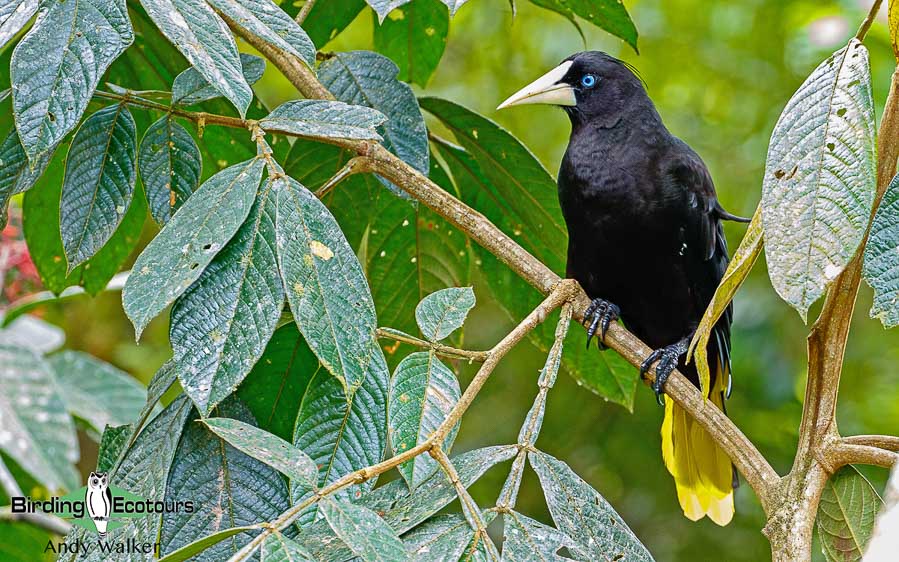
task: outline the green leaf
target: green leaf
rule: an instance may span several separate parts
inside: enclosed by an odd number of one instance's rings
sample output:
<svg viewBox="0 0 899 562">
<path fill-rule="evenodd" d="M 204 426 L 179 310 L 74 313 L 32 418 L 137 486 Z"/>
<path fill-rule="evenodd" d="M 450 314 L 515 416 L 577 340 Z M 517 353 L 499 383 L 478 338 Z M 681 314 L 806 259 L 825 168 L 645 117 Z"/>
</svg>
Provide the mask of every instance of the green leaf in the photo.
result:
<svg viewBox="0 0 899 562">
<path fill-rule="evenodd" d="M 185 291 L 198 278 L 222 247 L 231 239 L 250 212 L 264 164 L 261 159 L 255 158 L 223 170 L 205 182 L 146 247 L 137 259 L 123 291 L 123 305 L 126 313 L 133 323 L 138 338 L 148 322 Z"/>
<path fill-rule="evenodd" d="M 342 0 L 338 2 L 324 2 L 315 4 L 301 25 L 317 47 L 321 49 L 349 25 L 362 11 L 366 6 L 365 0 Z M 291 17 L 295 17 L 299 11 L 299 2 L 285 3 L 284 7 Z"/>
<path fill-rule="evenodd" d="M 37 10 L 39 5 L 39 0 L 18 0 L 4 2 L 0 9 L 0 50 L 4 47 L 10 39 L 16 36 L 32 18 Z"/>
<path fill-rule="evenodd" d="M 130 423 L 136 419 L 147 399 L 147 391 L 139 382 L 130 375 L 85 353 L 67 350 L 48 357 L 48 363 L 52 367 L 56 383 L 60 391 L 60 395 L 68 411 L 89 423 L 99 435 L 107 425 L 117 426 Z"/>
<path fill-rule="evenodd" d="M 518 141 L 494 124 L 457 106 L 444 107 L 450 102 L 422 100 L 425 108 L 440 107 L 443 115 L 459 114 L 452 118 L 457 127 L 475 126 L 479 137 L 493 140 L 476 149 L 479 160 L 457 147 L 442 143 L 437 149 L 446 162 L 464 201 L 516 239 L 526 249 L 557 272 L 565 272 L 565 257 L 562 250 L 567 246 L 567 234 L 554 225 L 558 212 L 558 203 L 549 199 L 556 191 L 555 184 L 546 172 Z M 637 370 L 615 353 L 602 353 L 587 348 L 585 330 L 572 330 L 563 360 L 563 368 L 581 384 L 594 392 L 631 410 L 639 376 Z M 543 300 L 543 296 L 489 252 L 476 246 L 475 251 L 482 272 L 498 303 L 513 322 L 518 322 Z M 554 323 L 548 320 L 532 332 L 528 338 L 542 351 L 548 352 L 554 339 Z M 494 169 L 494 179 L 505 186 L 502 190 L 482 171 L 482 167 Z M 531 224 L 541 235 L 532 236 L 524 224 Z M 542 216 L 533 213 L 538 205 L 545 205 Z M 524 182 L 514 179 L 516 170 L 521 171 Z M 468 143 L 474 145 L 473 133 Z M 538 186 L 538 190 L 531 192 L 531 186 Z M 553 227 L 543 227 L 548 220 Z M 503 162 L 508 158 L 513 158 L 512 162 Z"/>
<path fill-rule="evenodd" d="M 224 95 L 210 83 L 195 67 L 189 67 L 175 77 L 172 86 L 172 103 L 180 105 L 193 105 L 217 98 Z M 255 84 L 263 75 L 266 64 L 264 59 L 254 55 L 240 53 L 240 59 L 242 75 L 248 84 Z"/>
<path fill-rule="evenodd" d="M 842 468 L 830 477 L 822 493 L 817 514 L 817 528 L 825 559 L 831 562 L 860 560 L 873 531 L 875 520 L 883 502 L 868 480 L 849 464 Z"/>
<path fill-rule="evenodd" d="M 359 262 L 330 212 L 311 192 L 290 177 L 274 180 L 277 205 L 277 246 L 280 269 L 289 304 L 297 325 L 321 363 L 338 379 L 348 395 L 363 382 L 374 356 L 381 354 L 375 336 L 377 322 L 370 292 Z"/>
<path fill-rule="evenodd" d="M 223 418 L 207 418 L 202 421 L 216 434 L 237 449 L 288 476 L 292 481 L 311 489 L 316 487 L 318 476 L 318 470 L 311 458 L 291 444 L 268 432 L 238 420 Z"/>
<path fill-rule="evenodd" d="M 94 295 L 105 289 L 108 283 L 118 271 L 121 264 L 131 253 L 139 239 L 146 215 L 146 203 L 139 189 L 116 232 L 97 254 L 82 265 L 68 273 L 60 230 L 60 206 L 64 166 L 67 150 L 64 146 L 57 150 L 46 172 L 36 183 L 34 188 L 25 193 L 23 205 L 23 227 L 30 254 L 47 289 L 58 294 L 71 285 L 82 285 L 89 294 Z"/>
<path fill-rule="evenodd" d="M 887 329 L 899 325 L 899 251 L 899 174 L 890 183 L 876 212 L 867 244 L 865 248 L 863 273 L 867 282 L 874 290 L 874 300 L 870 313 L 871 317 L 879 319 Z"/>
<path fill-rule="evenodd" d="M 367 106 L 375 109 L 387 116 L 388 120 L 381 130 L 384 146 L 415 169 L 427 174 L 429 169 L 429 160 L 427 130 L 416 99 L 410 87 L 397 79 L 399 69 L 390 59 L 370 51 L 340 52 L 320 65 L 319 79 L 338 99 L 350 104 Z"/>
<path fill-rule="evenodd" d="M 73 490 L 78 486 L 79 478 L 73 464 L 79 459 L 79 450 L 74 425 L 58 392 L 50 366 L 34 352 L 24 348 L 0 345 L 0 363 L 3 367 L 0 371 L 0 417 L 3 421 L 0 431 L 0 449 L 14 460 L 27 472 L 50 490 Z"/>
<path fill-rule="evenodd" d="M 159 562 L 181 562 L 189 560 L 195 560 L 194 556 L 225 540 L 238 534 L 263 528 L 261 524 L 250 525 L 228 528 L 205 536 L 178 549 L 170 553 L 159 559 Z"/>
<path fill-rule="evenodd" d="M 67 0 L 43 3 L 35 24 L 17 45 L 13 52 L 10 70 L 11 75 L 14 118 L 25 150 L 31 161 L 51 150 L 70 131 L 77 125 L 106 69 L 132 42 L 134 37 L 128 17 L 124 0 Z"/>
<path fill-rule="evenodd" d="M 318 368 L 318 361 L 300 334 L 295 324 L 291 323 L 277 329 L 254 367 L 238 388 L 238 395 L 242 402 L 250 409 L 261 428 L 288 441 L 292 441 L 297 416 L 302 398 L 313 375 Z"/>
<path fill-rule="evenodd" d="M 622 0 L 530 0 L 533 4 L 558 13 L 566 17 L 576 25 L 574 15 L 579 16 L 611 34 L 622 39 L 637 52 L 637 30 L 626 9 Z"/>
<path fill-rule="evenodd" d="M 75 135 L 68 152 L 60 205 L 60 229 L 69 271 L 91 258 L 107 243 L 122 221 L 133 199 L 136 177 L 136 124 L 125 104 L 116 104 L 98 111 L 85 120 Z"/>
<path fill-rule="evenodd" d="M 141 4 L 160 30 L 210 85 L 230 101 L 243 117 L 253 97 L 253 92 L 243 75 L 241 62 L 234 39 L 228 26 L 204 0 L 142 0 Z"/>
<path fill-rule="evenodd" d="M 443 471 L 437 471 L 411 494 L 404 480 L 394 480 L 374 490 L 355 502 L 378 513 L 397 534 L 402 534 L 412 529 L 445 507 L 457 498 L 455 487 L 447 478 Z M 501 462 L 507 461 L 514 457 L 518 449 L 514 445 L 481 448 L 453 457 L 452 462 L 457 471 L 462 485 L 467 488 L 480 478 L 488 469 Z M 353 556 L 345 544 L 331 533 L 322 520 L 303 527 L 304 546 L 320 560 L 344 560 Z"/>
<path fill-rule="evenodd" d="M 189 415 L 193 411 L 190 401 L 183 396 L 176 399 L 141 431 L 117 467 L 113 469 L 110 480 L 113 484 L 139 496 L 156 501 L 164 498 L 174 455 Z M 129 525 L 110 530 L 107 539 L 111 543 L 124 542 L 131 539 L 141 542 L 158 543 L 162 514 L 154 514 L 146 517 L 134 518 Z M 108 556 L 98 548 L 91 548 L 86 555 L 77 552 L 64 559 L 70 562 L 98 562 L 107 560 Z M 65 541 L 73 543 L 76 539 L 86 541 L 96 540 L 96 534 L 76 526 Z M 145 557 L 136 552 L 129 555 L 118 556 L 116 560 L 143 561 Z"/>
<path fill-rule="evenodd" d="M 26 191 L 31 188 L 38 179 L 42 175 L 51 159 L 51 155 L 45 153 L 37 158 L 33 170 L 21 144 L 17 131 L 13 128 L 0 145 L 0 227 L 5 226 L 7 219 L 7 210 L 10 199 L 15 195 Z"/>
<path fill-rule="evenodd" d="M 462 326 L 468 313 L 475 306 L 475 296 L 471 287 L 452 287 L 429 294 L 416 307 L 415 314 L 416 320 L 423 335 L 428 339 L 434 342 L 445 339 L 454 331 Z"/>
<path fill-rule="evenodd" d="M 382 140 L 374 129 L 386 121 L 386 117 L 378 111 L 364 106 L 350 105 L 340 102 L 320 100 L 294 100 L 281 104 L 259 123 L 263 129 L 275 132 L 284 132 L 307 137 L 338 138 L 370 140 Z"/>
<path fill-rule="evenodd" d="M 151 214 L 158 224 L 164 225 L 198 187 L 202 171 L 202 159 L 198 146 L 188 131 L 168 115 L 154 122 L 147 130 L 140 143 L 138 164 Z"/>
<path fill-rule="evenodd" d="M 761 202 L 767 264 L 772 283 L 779 295 L 805 319 L 809 308 L 843 270 L 855 253 L 863 237 L 871 212 L 875 188 L 875 140 L 876 130 L 867 49 L 854 38 L 817 67 L 788 102 L 773 131 L 768 151 Z"/>
<path fill-rule="evenodd" d="M 275 253 L 275 202 L 271 187 L 272 182 L 268 181 L 261 188 L 243 225 L 184 294 L 176 301 L 171 313 L 170 338 L 183 387 L 205 417 L 216 404 L 231 394 L 250 371 L 263 352 L 277 325 L 284 302 L 284 291 L 278 271 Z"/>
<path fill-rule="evenodd" d="M 473 538 L 473 530 L 465 518 L 457 514 L 447 514 L 433 517 L 405 534 L 402 538 L 407 552 L 412 560 L 416 562 L 458 562 Z"/>
<path fill-rule="evenodd" d="M 296 542 L 286 537 L 279 531 L 267 536 L 260 547 L 260 562 L 294 562 L 311 561 L 312 557 L 305 549 Z"/>
<path fill-rule="evenodd" d="M 98 450 L 97 469 L 98 472 L 106 472 L 111 470 L 123 452 L 134 430 L 134 426 L 130 424 L 116 426 L 106 426 L 103 431 Z"/>
<path fill-rule="evenodd" d="M 389 374 L 382 354 L 379 349 L 371 362 L 368 373 L 361 386 L 348 396 L 338 380 L 321 367 L 315 371 L 305 390 L 296 421 L 293 444 L 313 459 L 319 468 L 319 487 L 323 487 L 356 470 L 375 464 L 383 459 L 387 441 L 387 399 Z M 335 497 L 355 500 L 374 486 L 376 478 L 364 483 L 341 490 Z M 307 489 L 291 484 L 294 504 L 308 497 Z M 301 519 L 303 523 L 309 523 L 316 511 L 313 505 Z"/>
<path fill-rule="evenodd" d="M 314 69 L 316 50 L 311 40 L 303 29 L 275 3 L 270 0 L 210 0 L 210 4 L 218 11 L 250 34 L 264 41 L 276 49 L 295 56 L 306 63 L 310 68 Z"/>
<path fill-rule="evenodd" d="M 754 214 L 741 242 L 728 265 L 724 274 L 694 333 L 687 354 L 687 362 L 695 359 L 700 381 L 700 386 L 704 396 L 708 396 L 710 385 L 710 373 L 707 350 L 710 337 L 717 321 L 731 305 L 732 300 L 748 276 L 761 252 L 763 241 L 763 234 L 761 220 L 761 208 L 759 207 Z M 703 351 L 695 353 L 697 349 Z"/>
<path fill-rule="evenodd" d="M 169 553 L 209 534 L 226 528 L 248 526 L 259 522 L 272 520 L 289 507 L 286 483 L 276 471 L 232 447 L 199 423 L 188 423 L 175 455 L 166 489 L 165 501 L 191 501 L 200 508 L 192 512 L 168 513 L 163 516 L 160 538 L 162 552 Z M 257 533 L 245 532 L 219 543 L 197 555 L 195 561 L 224 561 Z M 216 415 L 253 422 L 248 410 L 235 399 L 221 404 L 216 411 Z"/>
<path fill-rule="evenodd" d="M 504 529 L 504 536 L 502 560 L 510 562 L 525 561 L 539 561 L 544 562 L 570 560 L 569 558 L 558 555 L 558 551 L 563 548 L 577 548 L 573 540 L 562 532 L 523 515 L 513 510 L 503 515 Z"/>
<path fill-rule="evenodd" d="M 569 547 L 578 558 L 589 559 L 613 559 L 617 557 L 627 560 L 652 560 L 650 553 L 628 527 L 611 505 L 596 491 L 571 470 L 567 464 L 543 452 L 528 452 L 528 458 L 541 483 L 549 510 L 559 530 L 577 543 Z"/>
<path fill-rule="evenodd" d="M 391 11 L 400 6 L 407 4 L 411 0 L 366 0 L 367 4 L 377 13 L 379 22 L 383 22 L 385 18 Z"/>
<path fill-rule="evenodd" d="M 446 6 L 439 0 L 413 0 L 408 4 L 394 10 L 380 24 L 374 23 L 373 41 L 375 49 L 395 62 L 399 68 L 398 79 L 414 83 L 424 87 L 437 67 L 444 51 L 449 30 L 449 14 Z"/>
<path fill-rule="evenodd" d="M 366 562 L 396 562 L 408 560 L 403 544 L 394 531 L 374 512 L 364 507 L 347 502 L 326 497 L 319 504 L 319 510 L 337 535 L 348 545 L 355 555 L 359 556 Z"/>
<path fill-rule="evenodd" d="M 431 352 L 413 352 L 399 364 L 392 378 L 388 403 L 389 436 L 394 452 L 400 453 L 424 442 L 444 421 L 461 396 L 459 384 L 453 371 L 447 367 Z M 415 488 L 439 467 L 429 455 L 420 455 L 398 467 L 401 474 L 411 488 Z M 444 440 L 443 446 L 446 451 L 450 450 L 458 425 Z"/>
</svg>

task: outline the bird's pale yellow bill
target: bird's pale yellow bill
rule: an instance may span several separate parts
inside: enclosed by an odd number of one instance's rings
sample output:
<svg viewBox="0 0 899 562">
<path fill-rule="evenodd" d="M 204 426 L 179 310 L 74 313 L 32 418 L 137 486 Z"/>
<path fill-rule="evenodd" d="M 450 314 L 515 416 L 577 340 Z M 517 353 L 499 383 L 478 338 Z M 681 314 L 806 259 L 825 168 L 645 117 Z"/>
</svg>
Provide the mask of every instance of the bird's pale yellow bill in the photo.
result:
<svg viewBox="0 0 899 562">
<path fill-rule="evenodd" d="M 532 104 L 545 104 L 569 106 L 577 105 L 574 89 L 568 84 L 561 81 L 573 63 L 572 61 L 566 61 L 561 64 L 526 86 L 511 96 L 499 105 L 496 109 L 501 109 L 515 105 Z"/>
</svg>

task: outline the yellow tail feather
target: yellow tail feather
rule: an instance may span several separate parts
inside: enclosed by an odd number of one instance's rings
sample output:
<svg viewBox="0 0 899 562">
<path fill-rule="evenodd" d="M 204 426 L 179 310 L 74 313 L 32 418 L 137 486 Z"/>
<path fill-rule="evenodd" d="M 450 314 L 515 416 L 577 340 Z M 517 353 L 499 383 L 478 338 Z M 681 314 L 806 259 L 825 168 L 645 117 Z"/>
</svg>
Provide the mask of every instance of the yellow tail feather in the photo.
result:
<svg viewBox="0 0 899 562">
<path fill-rule="evenodd" d="M 665 414 L 661 430 L 663 459 L 667 468 L 675 480 L 679 502 L 687 518 L 694 521 L 706 516 L 719 525 L 724 526 L 730 522 L 734 514 L 732 462 L 711 437 L 691 416 L 669 399 L 666 403 Z M 728 373 L 719 367 L 719 375 L 710 394 L 710 399 L 721 408 Z"/>
</svg>

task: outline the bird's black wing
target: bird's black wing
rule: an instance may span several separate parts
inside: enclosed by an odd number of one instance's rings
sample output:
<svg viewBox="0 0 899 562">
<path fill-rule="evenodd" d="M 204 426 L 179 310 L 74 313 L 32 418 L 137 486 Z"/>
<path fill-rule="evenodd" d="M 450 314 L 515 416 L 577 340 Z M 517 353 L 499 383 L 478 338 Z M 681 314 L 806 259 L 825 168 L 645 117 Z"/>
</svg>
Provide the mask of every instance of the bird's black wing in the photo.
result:
<svg viewBox="0 0 899 562">
<path fill-rule="evenodd" d="M 729 262 L 727 243 L 723 230 L 722 220 L 744 220 L 731 214 L 722 208 L 717 198 L 711 176 L 702 160 L 685 143 L 678 143 L 670 157 L 665 172 L 669 180 L 678 186 L 682 191 L 684 206 L 682 216 L 686 249 L 684 253 L 685 265 L 692 289 L 695 320 L 697 324 L 713 296 Z M 728 306 L 713 329 L 709 353 L 710 364 L 714 366 L 716 356 L 730 373 L 730 363 L 732 307 Z"/>
</svg>

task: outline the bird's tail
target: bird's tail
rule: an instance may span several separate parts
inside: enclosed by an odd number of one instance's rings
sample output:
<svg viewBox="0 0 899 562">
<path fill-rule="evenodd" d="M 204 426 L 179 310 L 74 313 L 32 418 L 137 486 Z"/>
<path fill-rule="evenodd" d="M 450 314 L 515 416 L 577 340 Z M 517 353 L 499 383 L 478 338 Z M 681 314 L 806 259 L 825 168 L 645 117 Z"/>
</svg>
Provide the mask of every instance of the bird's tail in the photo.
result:
<svg viewBox="0 0 899 562">
<path fill-rule="evenodd" d="M 678 499 L 686 517 L 695 522 L 705 516 L 723 527 L 731 521 L 734 511 L 733 491 L 735 481 L 732 463 L 729 457 L 716 443 L 709 433 L 672 400 L 667 399 L 664 419 L 661 430 L 663 459 L 668 470 L 675 479 Z M 722 410 L 729 372 L 718 362 L 718 373 L 713 382 L 709 398 Z"/>
</svg>

